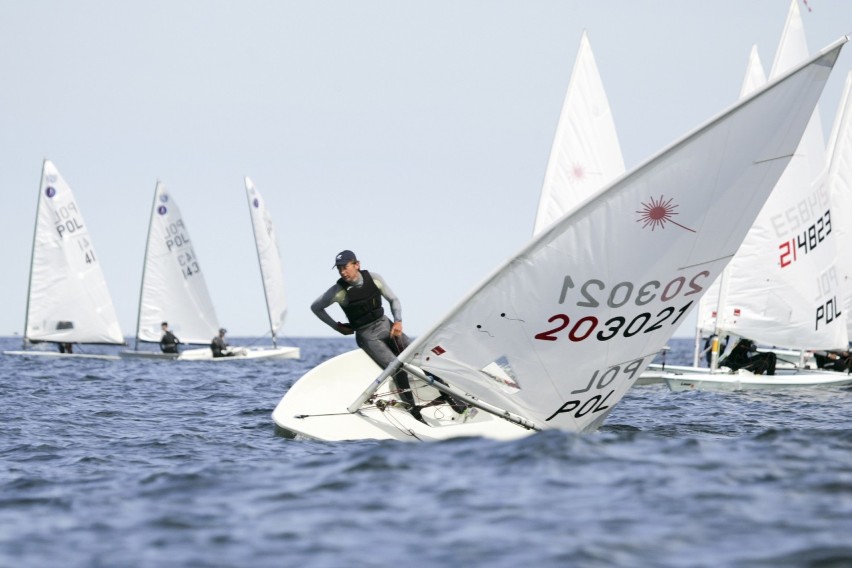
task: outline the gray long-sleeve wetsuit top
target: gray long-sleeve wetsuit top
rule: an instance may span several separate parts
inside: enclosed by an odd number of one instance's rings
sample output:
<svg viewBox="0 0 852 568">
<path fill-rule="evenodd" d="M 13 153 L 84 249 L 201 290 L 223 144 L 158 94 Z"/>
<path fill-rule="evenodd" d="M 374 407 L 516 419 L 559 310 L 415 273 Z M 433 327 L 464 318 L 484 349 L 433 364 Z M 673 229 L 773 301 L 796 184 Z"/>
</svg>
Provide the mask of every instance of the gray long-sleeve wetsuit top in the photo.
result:
<svg viewBox="0 0 852 568">
<path fill-rule="evenodd" d="M 329 316 L 325 309 L 333 303 L 337 303 L 343 306 L 348 304 L 346 290 L 336 283 L 312 303 L 311 309 L 318 318 L 337 331 L 337 322 Z M 370 271 L 373 281 L 383 296 L 390 304 L 394 322 L 402 321 L 401 310 L 401 302 L 393 292 L 381 276 L 375 272 Z M 363 285 L 363 276 L 359 273 L 358 280 L 350 286 L 356 288 Z"/>
</svg>

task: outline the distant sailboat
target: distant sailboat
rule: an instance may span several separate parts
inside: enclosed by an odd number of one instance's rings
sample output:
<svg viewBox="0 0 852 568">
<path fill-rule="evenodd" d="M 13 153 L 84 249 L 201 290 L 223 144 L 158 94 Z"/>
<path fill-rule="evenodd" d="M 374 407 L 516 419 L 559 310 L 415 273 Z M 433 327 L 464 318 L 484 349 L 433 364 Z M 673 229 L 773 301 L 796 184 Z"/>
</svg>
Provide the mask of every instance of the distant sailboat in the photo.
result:
<svg viewBox="0 0 852 568">
<path fill-rule="evenodd" d="M 25 322 L 24 349 L 38 343 L 69 344 L 81 344 L 124 345 L 124 341 L 109 292 L 87 227 L 69 186 L 51 161 L 45 160 L 43 164 L 33 241 Z M 36 355 L 116 359 L 116 356 L 85 353 L 64 353 L 31 349 L 23 351 L 5 351 L 7 355 Z"/>
<path fill-rule="evenodd" d="M 251 350 L 258 354 L 262 353 L 271 358 L 299 358 L 300 348 L 288 346 L 277 346 L 277 335 L 283 324 L 287 311 L 287 305 L 283 281 L 283 266 L 271 216 L 261 195 L 250 178 L 246 177 L 245 182 L 247 198 L 263 285 L 273 347 Z"/>
<path fill-rule="evenodd" d="M 553 142 L 538 205 L 533 234 L 538 234 L 568 211 L 624 173 L 625 169 L 614 122 L 605 91 L 593 55 L 588 35 L 584 30 L 565 97 Z"/>
<path fill-rule="evenodd" d="M 691 133 L 607 187 L 538 234 L 525 248 L 501 265 L 431 329 L 414 340 L 387 369 L 381 370 L 358 350 L 338 356 L 309 371 L 288 390 L 273 412 L 272 419 L 283 434 L 330 440 L 385 438 L 404 440 L 435 440 L 462 436 L 519 437 L 537 430 L 554 429 L 585 432 L 596 430 L 735 253 L 794 152 L 844 43 L 845 37 L 810 60 Z M 409 373 L 425 424 L 412 417 L 389 386 L 388 378 L 402 368 Z M 435 396 L 441 390 L 471 406 L 460 415 Z M 736 214 L 731 214 L 731 203 L 737 201 Z"/>
<path fill-rule="evenodd" d="M 139 342 L 159 343 L 162 335 L 161 324 L 167 321 L 175 330 L 177 336 L 183 344 L 208 344 L 218 332 L 219 326 L 199 261 L 177 203 L 163 183 L 156 183 L 145 251 L 137 321 L 136 342 L 133 351 L 123 351 L 120 356 L 162 359 L 213 358 L 210 348 L 182 350 L 181 355 L 139 350 Z"/>
<path fill-rule="evenodd" d="M 161 324 L 167 322 L 174 327 L 175 334 L 183 344 L 208 345 L 218 332 L 219 325 L 198 257 L 193 247 L 188 230 L 175 200 L 162 183 L 157 182 L 149 225 L 140 295 L 135 350 L 121 352 L 121 357 L 193 361 L 211 360 L 219 362 L 264 358 L 287 358 L 298 357 L 299 349 L 294 347 L 258 348 L 237 347 L 232 349 L 233 356 L 214 358 L 210 348 L 181 349 L 179 355 L 150 350 L 139 350 L 138 342 L 159 343 L 162 335 Z"/>
</svg>

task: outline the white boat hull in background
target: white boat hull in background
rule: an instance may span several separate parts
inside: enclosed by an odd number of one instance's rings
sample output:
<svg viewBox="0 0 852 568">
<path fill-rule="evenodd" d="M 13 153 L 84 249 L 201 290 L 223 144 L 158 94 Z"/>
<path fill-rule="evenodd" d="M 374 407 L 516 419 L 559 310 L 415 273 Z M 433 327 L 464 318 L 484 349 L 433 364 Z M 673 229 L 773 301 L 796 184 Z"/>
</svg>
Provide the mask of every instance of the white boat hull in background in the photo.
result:
<svg viewBox="0 0 852 568">
<path fill-rule="evenodd" d="M 376 404 L 367 405 L 356 413 L 349 414 L 346 407 L 373 382 L 381 370 L 362 350 L 357 349 L 337 356 L 319 365 L 300 378 L 290 389 L 274 410 L 272 416 L 278 432 L 284 435 L 333 441 L 367 439 L 393 439 L 405 441 L 432 441 L 469 436 L 475 436 L 499 439 L 513 439 L 529 435 L 531 431 L 482 411 L 468 410 L 466 415 L 460 415 L 446 404 L 423 408 L 421 412 L 426 424 L 417 421 L 402 406 L 390 406 L 381 411 Z M 428 400 L 438 396 L 438 391 L 413 378 L 410 383 L 415 391 L 415 399 Z M 376 393 L 376 400 L 400 400 L 389 394 L 386 385 Z"/>
<path fill-rule="evenodd" d="M 253 348 L 236 347 L 231 350 L 237 354 L 232 356 L 213 358 L 210 348 L 201 348 L 185 350 L 178 354 L 173 354 L 150 351 L 123 351 L 119 354 L 121 358 L 132 359 L 141 359 L 171 361 L 200 361 L 231 362 L 261 359 L 298 359 L 300 355 L 300 348 L 287 346 L 285 347 Z"/>
<path fill-rule="evenodd" d="M 673 370 L 655 375 L 658 380 L 664 381 L 671 390 L 676 392 L 690 390 L 718 391 L 725 392 L 752 390 L 772 390 L 813 387 L 839 387 L 852 385 L 852 375 L 837 372 L 812 370 L 803 371 L 791 370 L 778 370 L 775 375 L 757 375 L 742 370 L 732 373 L 710 373 L 708 368 L 704 373 L 695 372 L 679 373 Z"/>
<path fill-rule="evenodd" d="M 113 360 L 118 360 L 120 357 L 116 355 L 98 354 L 70 353 L 66 353 L 47 351 L 30 350 L 32 351 L 4 351 L 3 355 L 15 356 L 40 357 L 70 359 L 82 359 Z"/>
</svg>

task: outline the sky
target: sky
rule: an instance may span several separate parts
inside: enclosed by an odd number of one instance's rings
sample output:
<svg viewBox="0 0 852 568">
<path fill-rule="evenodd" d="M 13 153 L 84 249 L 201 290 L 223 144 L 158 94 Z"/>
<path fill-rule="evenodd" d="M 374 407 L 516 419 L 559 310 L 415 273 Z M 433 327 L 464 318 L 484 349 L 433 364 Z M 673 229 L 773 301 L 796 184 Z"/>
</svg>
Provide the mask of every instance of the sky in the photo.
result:
<svg viewBox="0 0 852 568">
<path fill-rule="evenodd" d="M 401 299 L 405 331 L 412 336 L 425 332 L 486 276 L 529 241 L 550 147 L 582 33 L 586 29 L 609 100 L 628 171 L 737 101 L 751 45 L 756 45 L 768 75 L 789 6 L 789 0 L 694 1 L 672 0 L 466 0 L 415 2 L 407 0 L 225 1 L 0 1 L 0 187 L 5 205 L 0 210 L 0 336 L 23 332 L 30 257 L 42 161 L 50 158 L 72 188 L 99 257 L 124 335 L 134 336 L 147 227 L 155 183 L 161 179 L 180 206 L 220 322 L 232 336 L 263 336 L 269 328 L 242 178 L 250 176 L 268 204 L 283 253 L 289 310 L 282 337 L 334 336 L 310 311 L 310 303 L 336 281 L 333 258 L 342 249 L 355 250 L 364 268 L 381 274 Z M 845 0 L 798 0 L 812 53 L 852 31 L 852 6 Z M 827 139 L 852 55 L 846 45 L 818 107 Z M 695 314 L 675 334 L 692 337 Z M 344 319 L 335 305 L 331 316 Z"/>
</svg>

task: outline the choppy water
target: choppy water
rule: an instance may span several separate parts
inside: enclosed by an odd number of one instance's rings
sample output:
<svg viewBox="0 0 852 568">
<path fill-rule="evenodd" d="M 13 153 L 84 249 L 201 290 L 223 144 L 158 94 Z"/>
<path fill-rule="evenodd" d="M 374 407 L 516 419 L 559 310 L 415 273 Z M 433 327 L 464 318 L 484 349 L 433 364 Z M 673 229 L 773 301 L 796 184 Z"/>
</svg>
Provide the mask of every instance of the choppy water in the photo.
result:
<svg viewBox="0 0 852 568">
<path fill-rule="evenodd" d="M 852 389 L 759 393 L 670 393 L 661 385 L 634 388 L 616 408 L 601 431 L 590 435 L 546 432 L 513 442 L 467 439 L 425 444 L 393 442 L 328 443 L 290 440 L 275 436 L 270 414 L 284 392 L 307 368 L 354 345 L 349 339 L 292 339 L 302 350 L 301 361 L 228 364 L 74 360 L 56 361 L 0 356 L 0 567 L 270 566 L 852 566 Z M 691 341 L 674 339 L 668 362 L 686 364 Z M 18 349 L 18 340 L 3 339 L 1 348 Z"/>
</svg>

